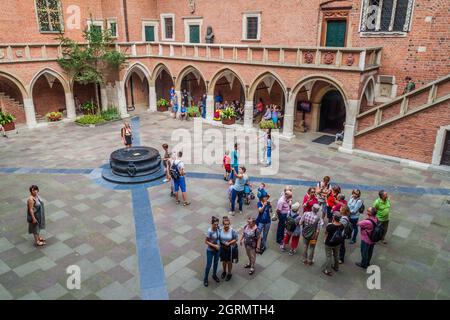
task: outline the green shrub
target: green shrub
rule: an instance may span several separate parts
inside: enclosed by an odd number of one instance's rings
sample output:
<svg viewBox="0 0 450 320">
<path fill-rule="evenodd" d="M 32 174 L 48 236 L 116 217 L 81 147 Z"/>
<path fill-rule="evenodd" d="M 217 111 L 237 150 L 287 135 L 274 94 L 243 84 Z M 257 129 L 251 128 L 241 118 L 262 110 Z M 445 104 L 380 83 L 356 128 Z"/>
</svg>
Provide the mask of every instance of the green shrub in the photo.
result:
<svg viewBox="0 0 450 320">
<path fill-rule="evenodd" d="M 187 108 L 187 113 L 189 117 L 195 117 L 195 116 L 199 117 L 200 115 L 200 111 L 198 106 L 193 105 L 193 106 Z"/>
<path fill-rule="evenodd" d="M 166 107 L 168 107 L 169 103 L 166 99 L 162 98 L 160 98 L 157 102 L 157 106 Z"/>
<path fill-rule="evenodd" d="M 106 121 L 111 121 L 115 120 L 120 119 L 120 114 L 117 108 L 114 107 L 110 107 L 106 110 L 101 112 L 101 117 Z"/>
<path fill-rule="evenodd" d="M 76 120 L 77 123 L 84 125 L 92 125 L 101 123 L 106 122 L 105 119 L 101 118 L 103 117 L 99 115 L 84 115 Z"/>
<path fill-rule="evenodd" d="M 15 119 L 13 115 L 9 113 L 6 113 L 0 112 L 0 124 L 3 125 L 13 122 Z"/>
<path fill-rule="evenodd" d="M 222 119 L 228 119 L 235 118 L 236 116 L 236 114 L 233 108 L 229 107 L 225 109 L 224 109 L 221 115 L 222 117 Z"/>
<path fill-rule="evenodd" d="M 96 110 L 96 106 L 93 102 L 89 101 L 85 101 L 81 106 L 81 109 L 85 112 L 87 113 L 94 114 L 95 110 Z"/>
<path fill-rule="evenodd" d="M 272 120 L 262 120 L 259 125 L 260 125 L 260 129 L 275 129 L 275 125 Z"/>
</svg>

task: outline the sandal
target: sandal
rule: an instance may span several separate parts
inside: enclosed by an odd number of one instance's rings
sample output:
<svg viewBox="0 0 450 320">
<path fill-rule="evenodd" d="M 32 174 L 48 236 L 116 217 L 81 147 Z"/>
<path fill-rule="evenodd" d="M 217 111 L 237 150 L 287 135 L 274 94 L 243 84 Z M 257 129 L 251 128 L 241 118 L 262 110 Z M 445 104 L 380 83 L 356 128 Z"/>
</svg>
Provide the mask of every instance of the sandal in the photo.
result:
<svg viewBox="0 0 450 320">
<path fill-rule="evenodd" d="M 249 268 L 252 266 L 250 264 L 246 264 L 245 266 L 244 264 L 244 268 Z"/>
<path fill-rule="evenodd" d="M 36 247 L 41 247 L 45 245 L 45 243 L 41 241 L 37 241 L 39 242 L 35 242 Z"/>
<path fill-rule="evenodd" d="M 39 240 L 40 241 L 44 243 L 45 245 L 46 241 L 44 238 L 40 237 Z"/>
<path fill-rule="evenodd" d="M 192 203 L 185 201 L 187 202 L 184 202 L 183 206 L 187 206 L 191 204 Z"/>
<path fill-rule="evenodd" d="M 252 267 L 249 272 L 249 275 L 252 275 L 255 271 Z"/>
<path fill-rule="evenodd" d="M 325 270 L 321 272 L 328 276 L 332 276 L 332 273 L 328 271 Z"/>
<path fill-rule="evenodd" d="M 178 205 L 181 203 L 178 199 L 176 202 L 177 206 Z"/>
</svg>

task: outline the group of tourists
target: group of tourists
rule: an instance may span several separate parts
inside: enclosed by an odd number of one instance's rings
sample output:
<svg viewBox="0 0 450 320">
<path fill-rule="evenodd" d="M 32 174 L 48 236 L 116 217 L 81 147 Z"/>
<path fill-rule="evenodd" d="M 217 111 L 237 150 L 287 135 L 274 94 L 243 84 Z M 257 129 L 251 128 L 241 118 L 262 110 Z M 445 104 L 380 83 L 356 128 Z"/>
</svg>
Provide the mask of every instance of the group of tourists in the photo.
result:
<svg viewBox="0 0 450 320">
<path fill-rule="evenodd" d="M 264 103 L 262 99 L 263 98 L 260 98 L 254 109 L 254 117 L 259 120 L 262 121 L 272 121 L 275 129 L 281 128 L 282 120 L 283 116 L 282 109 L 280 106 L 274 104 L 266 105 Z"/>
<path fill-rule="evenodd" d="M 272 204 L 265 182 L 260 184 L 257 191 L 257 211 L 255 215 L 249 215 L 246 224 L 241 233 L 240 244 L 245 246 L 248 262 L 242 267 L 249 268 L 249 275 L 254 274 L 257 254 L 263 254 L 268 246 L 268 236 L 272 223 L 277 223 L 275 235 L 276 242 L 282 252 L 287 252 L 291 257 L 296 254 L 301 240 L 303 244 L 302 263 L 308 266 L 313 265 L 316 246 L 320 233 L 323 232 L 324 249 L 326 260 L 321 269 L 325 275 L 332 276 L 345 261 L 346 243 L 355 244 L 360 231 L 360 244 L 361 260 L 355 264 L 362 268 L 368 268 L 370 264 L 375 244 L 379 242 L 386 244 L 385 238 L 388 228 L 391 203 L 386 191 L 380 190 L 377 198 L 370 207 L 366 209 L 359 189 L 354 189 L 348 201 L 338 185 L 331 185 L 330 177 L 326 176 L 315 186 L 308 189 L 301 202 L 293 200 L 293 186 L 286 186 L 276 202 Z M 217 272 L 219 257 L 223 265 L 222 279 L 229 281 L 231 277 L 232 264 L 238 262 L 238 234 L 231 226 L 230 217 L 226 216 L 222 220 L 221 227 L 218 218 L 212 216 L 212 223 L 206 234 L 205 243 L 207 247 L 207 261 L 204 278 L 204 285 L 208 287 L 208 278 L 211 267 L 213 267 L 212 277 L 216 282 L 220 282 Z M 240 213 L 242 213 L 242 202 L 243 192 L 242 186 L 249 182 L 245 167 L 238 167 L 239 171 L 231 169 L 234 177 L 229 180 L 230 215 L 234 215 L 234 202 L 238 199 Z"/>
<path fill-rule="evenodd" d="M 187 120 L 188 116 L 188 108 L 194 105 L 195 101 L 193 96 L 185 89 L 181 90 L 180 104 L 181 104 L 179 108 L 178 96 L 176 92 L 174 87 L 172 86 L 169 92 L 170 98 L 171 115 L 175 119 L 179 118 L 181 120 Z M 202 95 L 201 99 L 197 102 L 198 110 L 203 118 L 207 117 L 206 116 L 206 97 L 207 99 L 206 93 Z"/>
<path fill-rule="evenodd" d="M 214 115 L 213 120 L 218 121 L 222 120 L 222 112 L 226 109 L 231 108 L 234 112 L 237 121 L 238 120 L 242 120 L 244 119 L 245 107 L 244 103 L 238 100 L 234 100 L 230 102 L 226 100 L 224 101 L 223 97 L 220 91 L 219 92 L 214 98 Z"/>
</svg>

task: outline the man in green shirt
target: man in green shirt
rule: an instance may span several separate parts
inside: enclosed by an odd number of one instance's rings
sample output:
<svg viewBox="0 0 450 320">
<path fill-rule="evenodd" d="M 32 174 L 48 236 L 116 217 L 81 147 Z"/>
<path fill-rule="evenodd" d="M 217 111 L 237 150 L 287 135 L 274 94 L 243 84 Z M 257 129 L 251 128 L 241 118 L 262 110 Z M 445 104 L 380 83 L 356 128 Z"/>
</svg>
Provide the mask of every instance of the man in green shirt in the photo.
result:
<svg viewBox="0 0 450 320">
<path fill-rule="evenodd" d="M 407 76 L 405 79 L 406 83 L 403 93 L 404 94 L 405 94 L 414 90 L 415 90 L 415 83 L 413 82 L 411 77 Z"/>
<path fill-rule="evenodd" d="M 384 229 L 383 235 L 381 241 L 382 239 L 383 244 L 388 244 L 385 240 L 385 236 L 387 232 L 389 223 L 390 213 L 391 204 L 386 191 L 382 190 L 380 191 L 379 192 L 379 198 L 374 201 L 373 206 L 377 211 L 377 215 L 376 215 L 380 223 L 383 225 Z"/>
</svg>

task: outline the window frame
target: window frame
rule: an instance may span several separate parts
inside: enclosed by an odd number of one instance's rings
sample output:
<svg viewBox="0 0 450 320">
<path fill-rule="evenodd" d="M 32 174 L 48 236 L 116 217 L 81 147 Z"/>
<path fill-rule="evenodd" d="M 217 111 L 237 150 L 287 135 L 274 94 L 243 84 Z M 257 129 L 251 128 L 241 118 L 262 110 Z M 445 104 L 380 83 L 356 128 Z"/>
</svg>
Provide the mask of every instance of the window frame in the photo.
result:
<svg viewBox="0 0 450 320">
<path fill-rule="evenodd" d="M 202 38 L 202 32 L 203 18 L 184 18 L 184 27 L 185 39 L 185 43 L 193 44 L 193 45 L 202 43 L 204 42 Z M 192 26 L 193 25 L 198 25 L 199 27 L 199 43 L 191 43 L 190 40 L 190 26 Z"/>
<path fill-rule="evenodd" d="M 145 36 L 145 27 L 148 26 L 153 26 L 154 28 L 154 36 L 155 38 L 153 42 L 159 42 L 159 25 L 158 20 L 143 20 L 142 23 L 142 40 L 143 42 L 147 42 Z M 148 41 L 151 42 L 153 41 Z"/>
<path fill-rule="evenodd" d="M 101 27 L 101 30 L 103 33 L 104 29 L 104 21 L 101 19 L 92 19 L 94 20 L 88 19 L 87 22 L 87 26 L 89 31 L 92 25 Z"/>
<path fill-rule="evenodd" d="M 115 23 L 116 25 L 116 33 L 115 35 L 111 35 L 112 38 L 115 39 L 119 38 L 118 25 L 118 19 L 116 18 L 108 18 L 107 21 L 107 30 L 111 30 L 111 23 Z"/>
<path fill-rule="evenodd" d="M 242 23 L 242 37 L 241 41 L 260 42 L 261 40 L 261 24 L 262 26 L 261 19 L 261 13 L 262 12 L 258 11 L 257 12 L 253 11 L 254 12 L 245 12 L 242 14 L 243 18 Z M 257 28 L 257 35 L 256 39 L 251 39 L 247 38 L 248 34 L 247 18 L 249 18 L 250 17 L 255 17 L 258 19 Z"/>
<path fill-rule="evenodd" d="M 393 8 L 391 13 L 391 17 L 390 21 L 389 30 L 385 31 L 381 31 L 380 27 L 382 12 L 383 0 L 379 0 L 379 8 L 377 14 L 375 30 L 364 30 L 363 25 L 366 19 L 367 12 L 369 5 L 369 0 L 362 0 L 361 3 L 360 17 L 359 28 L 359 32 L 361 37 L 405 37 L 411 31 L 412 27 L 413 14 L 415 5 L 415 0 L 408 0 L 408 3 L 405 20 L 405 26 L 407 23 L 407 30 L 399 31 L 392 30 L 395 21 L 395 17 L 397 6 L 397 0 L 393 0 Z"/>
<path fill-rule="evenodd" d="M 39 18 L 38 7 L 37 0 L 35 0 L 34 3 L 35 13 L 38 30 L 39 33 L 46 34 L 55 34 L 64 33 L 65 31 L 64 15 L 63 14 L 62 1 L 58 0 L 58 6 L 60 22 L 60 26 L 61 30 L 53 30 L 45 31 L 41 30 L 41 26 Z M 49 22 L 49 26 L 51 27 L 50 20 Z"/>
<path fill-rule="evenodd" d="M 175 35 L 175 14 L 171 13 L 164 13 L 160 15 L 161 23 L 161 37 L 162 41 L 175 41 L 176 36 Z M 173 31 L 172 34 L 172 38 L 167 38 L 166 35 L 166 29 L 165 18 L 172 18 L 172 27 Z"/>
</svg>

